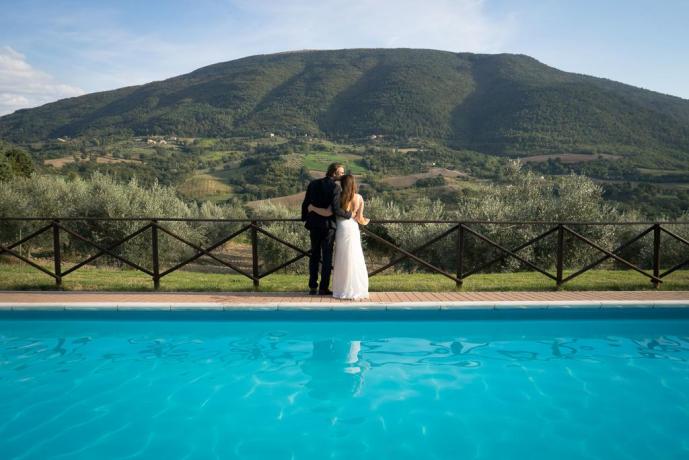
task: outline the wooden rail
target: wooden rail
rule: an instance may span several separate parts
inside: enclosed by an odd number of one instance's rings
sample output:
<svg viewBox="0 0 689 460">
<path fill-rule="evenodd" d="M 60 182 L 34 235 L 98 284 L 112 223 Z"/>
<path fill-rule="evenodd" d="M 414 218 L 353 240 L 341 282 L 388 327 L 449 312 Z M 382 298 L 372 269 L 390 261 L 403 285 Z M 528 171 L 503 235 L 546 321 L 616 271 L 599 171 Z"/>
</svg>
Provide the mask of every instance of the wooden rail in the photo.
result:
<svg viewBox="0 0 689 460">
<path fill-rule="evenodd" d="M 204 255 L 252 280 L 255 287 L 259 287 L 261 279 L 310 255 L 310 251 L 296 246 L 264 228 L 266 224 L 281 222 L 301 223 L 299 219 L 213 219 L 149 218 L 31 217 L 0 217 L 0 229 L 9 222 L 18 221 L 50 222 L 24 237 L 7 245 L 0 244 L 0 255 L 7 254 L 20 260 L 55 279 L 56 286 L 61 286 L 63 278 L 103 255 L 108 255 L 137 270 L 151 276 L 155 289 L 159 288 L 161 279 Z M 404 249 L 368 227 L 361 227 L 363 234 L 399 255 L 383 266 L 370 272 L 368 276 L 374 276 L 406 260 L 410 259 L 432 272 L 440 274 L 454 281 L 460 287 L 464 279 L 510 257 L 551 279 L 559 287 L 609 259 L 613 259 L 624 266 L 638 272 L 649 279 L 656 288 L 663 282 L 663 278 L 689 263 L 689 258 L 660 273 L 661 251 L 661 235 L 665 234 L 689 247 L 689 241 L 666 228 L 667 225 L 685 224 L 689 222 L 572 222 L 518 221 L 379 220 L 371 222 L 379 225 L 392 224 L 414 225 L 447 224 L 452 226 L 412 249 Z M 64 224 L 71 221 L 83 221 L 142 222 L 142 227 L 113 243 L 104 246 L 88 239 L 69 228 Z M 245 224 L 238 230 L 226 235 L 204 248 L 178 235 L 165 226 L 169 222 L 208 222 Z M 547 231 L 513 248 L 507 248 L 492 240 L 477 230 L 475 226 L 482 224 L 509 226 L 518 225 L 546 225 L 550 227 Z M 604 248 L 573 229 L 572 226 L 593 226 L 612 225 L 618 226 L 639 225 L 648 226 L 641 233 L 612 250 Z M 252 260 L 252 271 L 248 272 L 214 255 L 212 251 L 246 232 L 250 233 Z M 599 251 L 603 256 L 566 277 L 563 276 L 566 234 Z M 53 272 L 15 251 L 18 246 L 49 231 L 52 232 Z M 258 234 L 260 234 L 296 251 L 298 255 L 276 266 L 260 272 Z M 456 273 L 451 273 L 418 256 L 420 252 L 441 239 L 455 237 L 455 257 Z M 546 268 L 540 267 L 518 254 L 522 250 L 554 234 L 556 235 L 555 273 L 550 273 Z M 160 271 L 159 236 L 161 232 L 196 250 L 195 254 L 167 269 Z M 150 256 L 152 271 L 115 253 L 116 248 L 133 238 L 150 230 Z M 61 236 L 63 232 L 95 248 L 97 252 L 63 272 L 62 263 Z M 621 251 L 653 231 L 653 246 L 652 269 L 650 273 L 619 255 Z M 500 255 L 476 267 L 465 271 L 466 255 L 466 241 L 468 236 L 498 250 Z"/>
</svg>

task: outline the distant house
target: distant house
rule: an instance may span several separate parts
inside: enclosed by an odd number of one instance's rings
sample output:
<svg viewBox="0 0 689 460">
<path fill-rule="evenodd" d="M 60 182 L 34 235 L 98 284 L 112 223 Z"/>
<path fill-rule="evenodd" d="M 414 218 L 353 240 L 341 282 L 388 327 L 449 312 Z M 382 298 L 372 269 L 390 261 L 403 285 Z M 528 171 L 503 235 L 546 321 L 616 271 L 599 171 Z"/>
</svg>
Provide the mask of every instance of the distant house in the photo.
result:
<svg viewBox="0 0 689 460">
<path fill-rule="evenodd" d="M 157 142 L 153 139 L 147 139 L 146 143 L 150 145 L 155 145 L 156 143 Z"/>
<path fill-rule="evenodd" d="M 158 144 L 163 145 L 163 144 L 167 144 L 167 142 L 163 139 L 161 139 L 158 143 Z"/>
<path fill-rule="evenodd" d="M 271 138 L 275 137 L 275 134 L 271 132 L 270 132 L 266 134 L 268 135 L 267 136 Z"/>
<path fill-rule="evenodd" d="M 66 139 L 62 138 L 57 138 L 56 140 L 61 143 L 66 143 L 67 141 Z"/>
</svg>

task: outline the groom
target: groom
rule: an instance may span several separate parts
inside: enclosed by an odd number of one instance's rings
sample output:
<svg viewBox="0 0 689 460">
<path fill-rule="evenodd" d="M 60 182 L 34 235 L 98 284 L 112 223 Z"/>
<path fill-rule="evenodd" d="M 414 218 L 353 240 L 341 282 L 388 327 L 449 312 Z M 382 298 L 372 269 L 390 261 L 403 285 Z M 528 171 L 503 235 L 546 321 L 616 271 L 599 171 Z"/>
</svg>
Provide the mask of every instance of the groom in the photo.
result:
<svg viewBox="0 0 689 460">
<path fill-rule="evenodd" d="M 344 174 L 344 166 L 339 163 L 331 163 L 324 178 L 314 180 L 309 183 L 304 200 L 302 204 L 301 220 L 305 222 L 305 227 L 310 230 L 311 252 L 309 262 L 309 287 L 311 295 L 333 295 L 329 288 L 332 267 L 332 260 L 336 228 L 336 216 L 350 219 L 353 213 L 343 211 L 340 204 L 341 187 L 339 181 Z M 321 208 L 332 208 L 333 213 L 332 217 L 324 217 L 308 210 L 309 205 Z M 318 283 L 319 259 L 322 263 L 320 287 Z"/>
</svg>

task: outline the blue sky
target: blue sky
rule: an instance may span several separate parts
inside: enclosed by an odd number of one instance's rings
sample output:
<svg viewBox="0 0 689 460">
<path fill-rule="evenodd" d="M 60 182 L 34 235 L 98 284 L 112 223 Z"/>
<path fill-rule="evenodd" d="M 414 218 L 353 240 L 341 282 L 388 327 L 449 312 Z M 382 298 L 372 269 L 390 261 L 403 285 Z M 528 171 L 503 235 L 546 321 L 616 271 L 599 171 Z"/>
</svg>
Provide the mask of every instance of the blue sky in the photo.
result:
<svg viewBox="0 0 689 460">
<path fill-rule="evenodd" d="M 562 70 L 598 76 L 689 99 L 689 0 L 596 0 L 269 0 L 70 0 L 0 0 L 0 115 L 71 96 L 168 78 L 207 65 L 250 55 L 300 49 L 332 49 L 362 47 L 410 47 L 488 53 L 523 53 Z"/>
</svg>

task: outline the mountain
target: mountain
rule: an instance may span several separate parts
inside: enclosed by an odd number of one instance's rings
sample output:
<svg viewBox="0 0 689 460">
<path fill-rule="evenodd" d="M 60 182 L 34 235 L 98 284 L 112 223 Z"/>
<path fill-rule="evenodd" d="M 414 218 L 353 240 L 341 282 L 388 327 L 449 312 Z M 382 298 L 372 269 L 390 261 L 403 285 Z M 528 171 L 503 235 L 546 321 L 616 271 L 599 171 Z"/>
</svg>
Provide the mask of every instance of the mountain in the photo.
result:
<svg viewBox="0 0 689 460">
<path fill-rule="evenodd" d="M 581 152 L 644 155 L 677 163 L 689 160 L 689 101 L 601 78 L 559 71 L 525 55 L 456 53 L 421 49 L 351 49 L 327 51 L 303 51 L 253 56 L 204 67 L 190 73 L 161 81 L 61 100 L 37 108 L 20 110 L 0 118 L 0 138 L 19 143 L 65 136 L 102 135 L 117 133 L 223 137 L 262 134 L 267 132 L 324 135 L 337 138 L 362 138 L 374 134 L 403 139 L 411 137 L 434 139 L 449 145 L 493 154 L 564 153 Z"/>
</svg>

